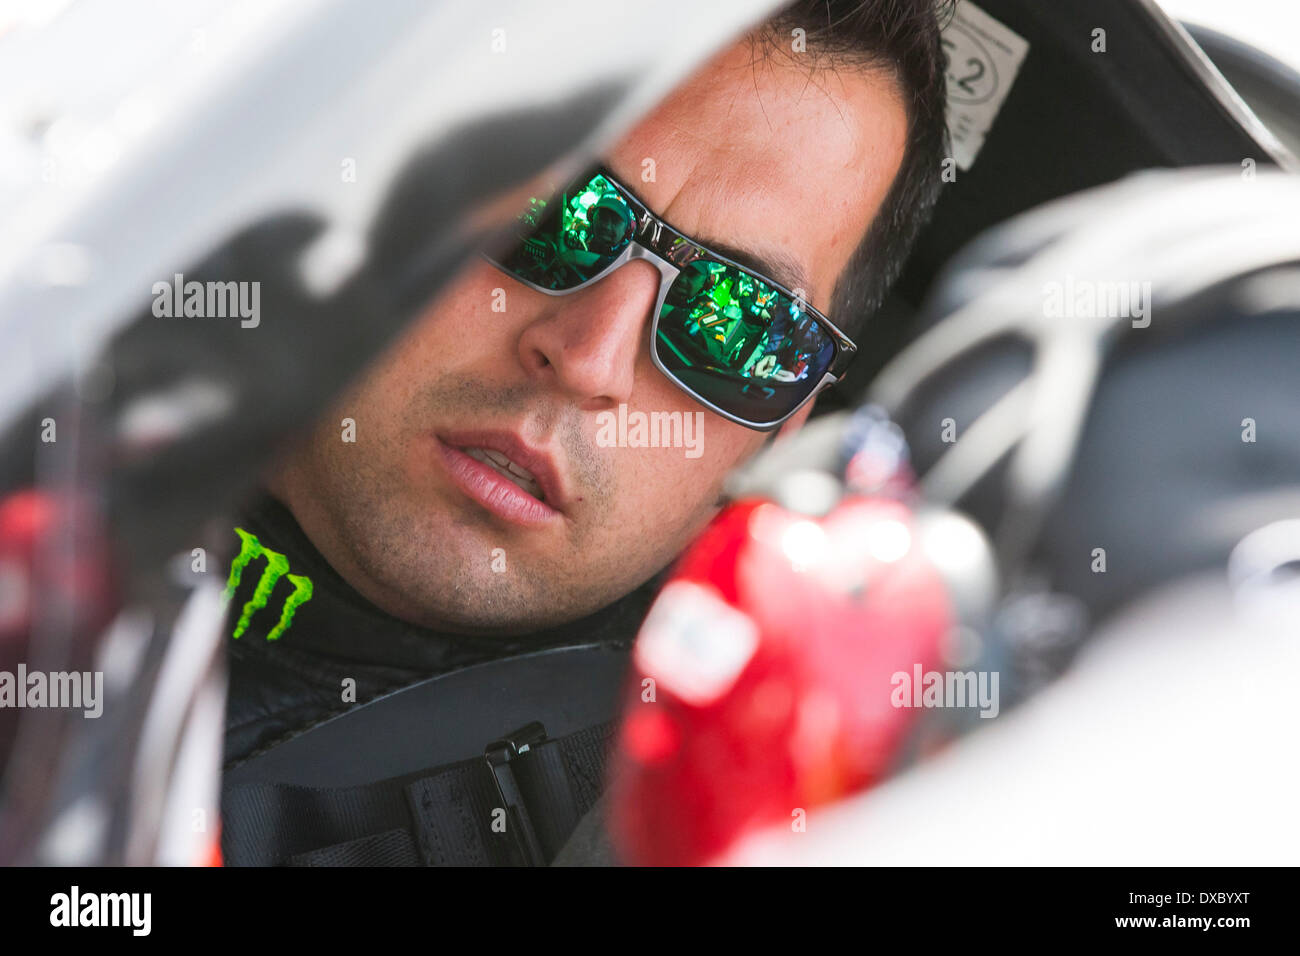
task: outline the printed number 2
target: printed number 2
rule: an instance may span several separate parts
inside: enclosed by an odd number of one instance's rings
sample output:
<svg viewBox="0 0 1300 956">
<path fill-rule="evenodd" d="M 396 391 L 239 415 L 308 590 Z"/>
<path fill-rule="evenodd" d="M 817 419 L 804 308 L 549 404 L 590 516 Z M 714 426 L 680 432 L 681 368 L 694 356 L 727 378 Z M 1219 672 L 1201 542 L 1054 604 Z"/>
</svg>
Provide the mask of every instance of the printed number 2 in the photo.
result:
<svg viewBox="0 0 1300 956">
<path fill-rule="evenodd" d="M 965 92 L 970 95 L 975 95 L 976 91 L 971 84 L 984 76 L 986 68 L 983 62 L 974 58 L 967 59 L 967 68 L 972 67 L 977 68 L 975 72 L 963 77 L 955 79 L 956 84 Z"/>
<path fill-rule="evenodd" d="M 984 76 L 986 69 L 984 62 L 971 56 L 966 63 L 967 68 L 974 68 L 975 72 L 970 73 L 962 77 L 951 77 L 954 83 L 969 95 L 973 96 L 977 93 L 972 84 Z M 956 44 L 946 38 L 941 41 L 943 46 L 948 49 L 955 49 Z"/>
</svg>

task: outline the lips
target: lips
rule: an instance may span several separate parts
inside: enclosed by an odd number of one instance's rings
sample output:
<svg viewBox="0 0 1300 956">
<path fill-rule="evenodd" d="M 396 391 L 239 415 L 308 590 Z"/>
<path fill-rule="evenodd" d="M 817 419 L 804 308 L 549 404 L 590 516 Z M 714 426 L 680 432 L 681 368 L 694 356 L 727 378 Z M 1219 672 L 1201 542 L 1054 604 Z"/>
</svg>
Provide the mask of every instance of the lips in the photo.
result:
<svg viewBox="0 0 1300 956">
<path fill-rule="evenodd" d="M 512 432 L 464 431 L 435 435 L 441 455 L 451 477 L 461 490 L 493 514 L 518 524 L 535 525 L 547 523 L 561 517 L 566 503 L 557 470 L 548 454 L 530 447 Z"/>
<path fill-rule="evenodd" d="M 470 446 L 462 449 L 467 455 L 495 469 L 504 477 L 518 485 L 524 490 L 540 500 L 544 500 L 545 494 L 534 475 L 512 461 L 505 455 L 494 450 Z"/>
</svg>

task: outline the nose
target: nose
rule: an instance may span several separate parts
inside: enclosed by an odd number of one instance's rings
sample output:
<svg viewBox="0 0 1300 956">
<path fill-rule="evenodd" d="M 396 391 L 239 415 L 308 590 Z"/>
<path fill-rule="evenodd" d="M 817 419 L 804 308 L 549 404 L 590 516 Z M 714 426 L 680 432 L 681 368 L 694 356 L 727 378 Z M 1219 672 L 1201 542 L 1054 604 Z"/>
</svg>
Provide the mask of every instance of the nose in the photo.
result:
<svg viewBox="0 0 1300 956">
<path fill-rule="evenodd" d="M 545 299 L 541 312 L 523 329 L 518 345 L 521 363 L 531 377 L 565 393 L 585 411 L 598 411 L 630 400 L 638 358 L 660 285 L 660 273 L 654 265 L 643 260 L 631 260 L 592 285 L 566 296 L 552 297 L 530 292 Z"/>
</svg>

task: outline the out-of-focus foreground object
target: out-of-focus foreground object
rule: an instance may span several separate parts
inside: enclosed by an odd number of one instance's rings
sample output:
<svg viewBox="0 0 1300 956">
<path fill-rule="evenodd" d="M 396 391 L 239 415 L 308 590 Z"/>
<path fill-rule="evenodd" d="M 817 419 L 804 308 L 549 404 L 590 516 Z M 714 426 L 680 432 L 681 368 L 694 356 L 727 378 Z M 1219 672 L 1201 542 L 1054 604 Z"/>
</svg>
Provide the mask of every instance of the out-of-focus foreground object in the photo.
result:
<svg viewBox="0 0 1300 956">
<path fill-rule="evenodd" d="M 806 514 L 754 497 L 730 506 L 686 552 L 657 599 L 637 639 L 632 685 L 618 742 L 610 800 L 611 827 L 622 858 L 632 864 L 677 865 L 705 863 L 751 828 L 786 820 L 880 780 L 896 760 L 915 713 L 891 706 L 894 673 L 937 665 L 953 616 L 942 578 L 920 543 L 925 530 L 902 501 L 863 495 L 837 501 L 823 514 Z M 801 492 L 804 508 L 818 492 L 806 487 Z"/>
<path fill-rule="evenodd" d="M 468 4 L 396 0 L 378 6 L 344 0 L 178 4 L 137 1 L 19 7 L 0 28 L 0 337 L 0 504 L 10 516 L 37 502 L 49 520 L 9 523 L 0 554 L 12 560 L 13 604 L 31 627 L 3 639 L 48 672 L 104 673 L 104 717 L 90 720 L 77 711 L 15 711 L 0 807 L 0 862 L 181 863 L 209 859 L 214 842 L 223 699 L 220 648 L 222 545 L 204 528 L 230 508 L 286 436 L 304 427 L 515 209 L 495 201 L 548 168 L 564 173 L 585 162 L 715 51 L 776 4 L 729 0 L 664 16 L 658 8 L 589 2 Z M 76 545 L 76 562 L 97 561 L 112 590 L 94 592 L 106 627 L 60 602 L 60 587 L 30 587 L 68 564 L 41 565 L 55 546 L 28 533 Z M 195 288 L 210 306 L 197 316 L 187 305 Z"/>
<path fill-rule="evenodd" d="M 869 793 L 809 816 L 805 833 L 775 827 L 734 847 L 727 862 L 833 863 L 1270 864 L 1295 862 L 1300 832 L 1288 797 L 1298 781 L 1291 755 L 1297 724 L 1286 682 L 1300 660 L 1300 523 L 1300 422 L 1294 414 L 1300 363 L 1300 180 L 1289 174 L 1210 169 L 1146 174 L 1038 209 L 986 235 L 955 261 L 931 301 L 932 324 L 878 377 L 874 397 L 903 424 L 927 501 L 963 508 L 991 533 L 1006 588 L 989 634 L 1014 672 L 1020 660 L 1039 663 L 1012 676 L 1020 692 L 997 720 Z M 1077 640 L 1054 647 L 1063 617 L 1075 617 Z"/>
</svg>

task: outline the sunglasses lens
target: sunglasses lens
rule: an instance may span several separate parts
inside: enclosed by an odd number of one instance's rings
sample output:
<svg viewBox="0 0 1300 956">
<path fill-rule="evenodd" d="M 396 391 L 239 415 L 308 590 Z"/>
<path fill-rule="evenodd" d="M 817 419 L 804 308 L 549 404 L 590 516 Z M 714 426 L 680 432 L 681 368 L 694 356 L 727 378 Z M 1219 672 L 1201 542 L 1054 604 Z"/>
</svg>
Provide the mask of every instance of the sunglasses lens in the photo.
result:
<svg viewBox="0 0 1300 956">
<path fill-rule="evenodd" d="M 708 402 L 753 424 L 770 424 L 788 415 L 815 390 L 835 357 L 835 341 L 812 315 L 797 301 L 742 270 L 722 262 L 699 259 L 686 266 L 670 287 L 660 314 L 655 346 L 660 363 L 686 388 Z"/>
<path fill-rule="evenodd" d="M 516 245 L 498 259 L 501 265 L 518 277 L 548 290 L 562 291 L 574 288 L 595 277 L 611 264 L 627 246 L 634 232 L 634 214 L 614 185 L 602 175 L 598 174 L 578 181 L 549 199 L 534 198 L 516 224 Z"/>
</svg>

